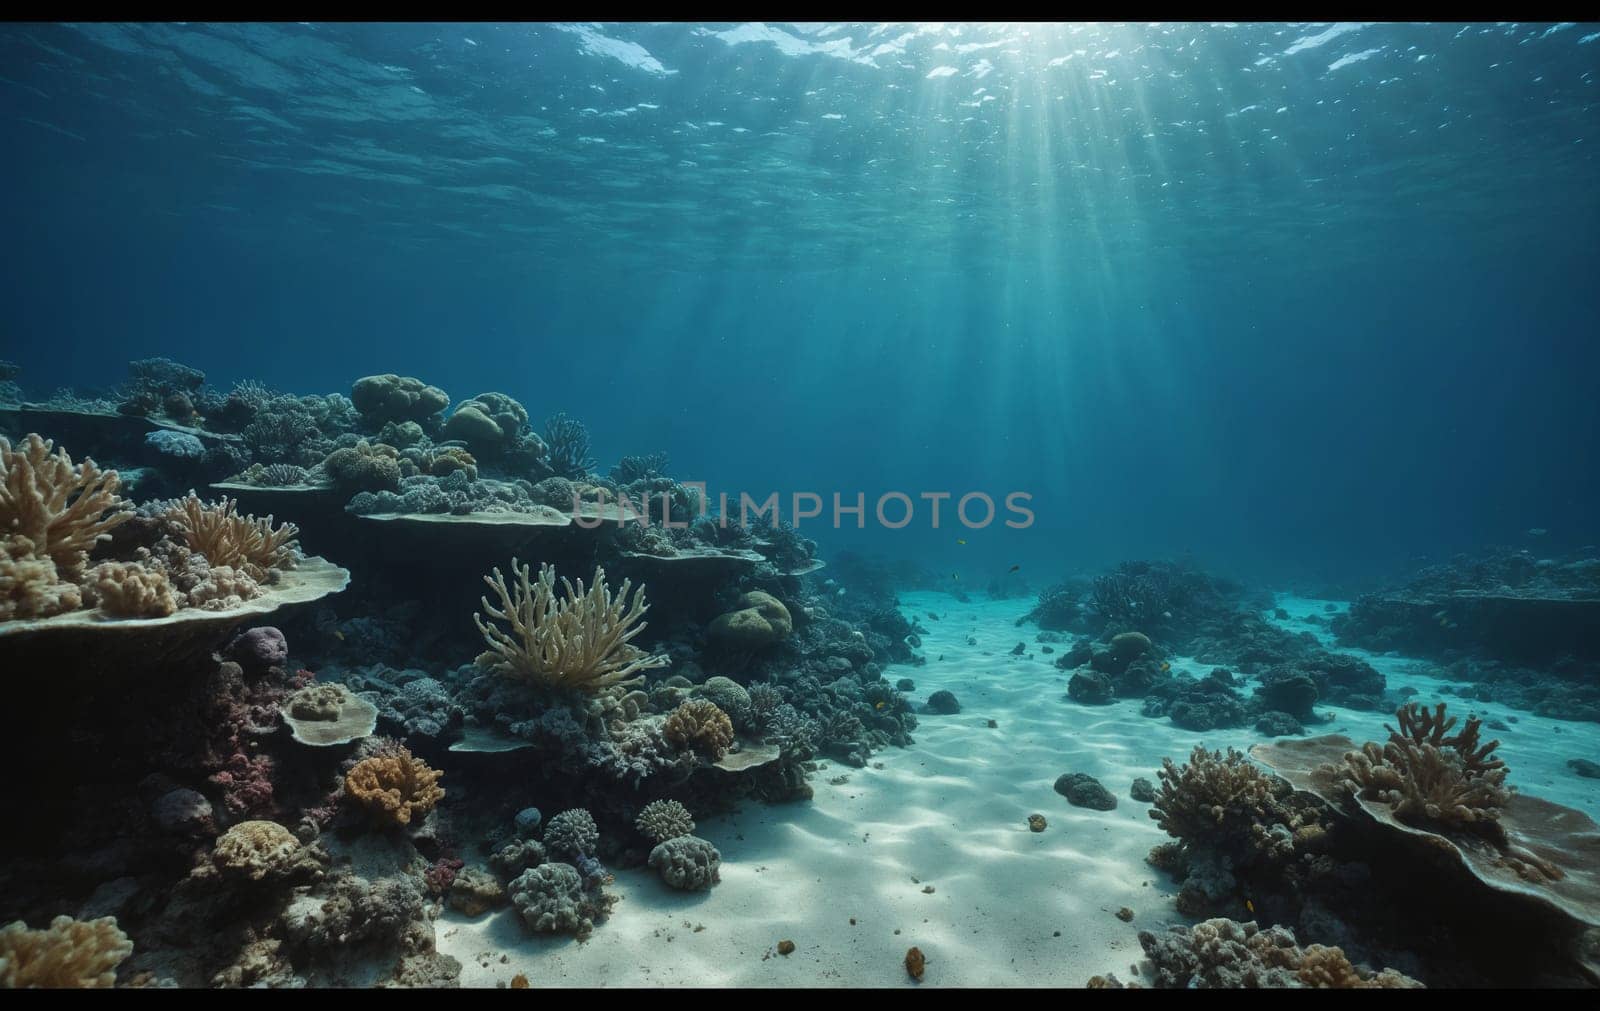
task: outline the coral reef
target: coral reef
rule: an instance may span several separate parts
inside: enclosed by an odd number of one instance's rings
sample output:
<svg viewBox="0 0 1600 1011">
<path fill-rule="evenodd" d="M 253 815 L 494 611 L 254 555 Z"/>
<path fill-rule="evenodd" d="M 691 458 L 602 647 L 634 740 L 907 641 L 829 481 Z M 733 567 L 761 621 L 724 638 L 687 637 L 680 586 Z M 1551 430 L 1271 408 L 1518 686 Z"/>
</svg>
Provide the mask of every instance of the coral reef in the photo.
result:
<svg viewBox="0 0 1600 1011">
<path fill-rule="evenodd" d="M 1391 969 L 1374 972 L 1353 967 L 1341 949 L 1312 945 L 1300 949 L 1291 930 L 1277 926 L 1262 931 L 1254 921 L 1242 923 L 1219 917 L 1188 927 L 1173 927 L 1161 935 L 1141 930 L 1139 941 L 1154 965 L 1157 988 L 1291 988 L 1314 987 L 1353 988 L 1419 988 L 1423 984 Z"/>
</svg>

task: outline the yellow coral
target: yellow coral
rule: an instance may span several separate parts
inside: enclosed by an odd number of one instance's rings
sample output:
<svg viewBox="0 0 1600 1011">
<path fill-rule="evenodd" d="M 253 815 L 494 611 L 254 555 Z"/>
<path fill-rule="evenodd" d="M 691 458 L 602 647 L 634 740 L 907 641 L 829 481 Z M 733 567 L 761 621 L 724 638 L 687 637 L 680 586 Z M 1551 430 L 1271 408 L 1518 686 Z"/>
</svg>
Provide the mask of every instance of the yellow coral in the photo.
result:
<svg viewBox="0 0 1600 1011">
<path fill-rule="evenodd" d="M 133 945 L 119 928 L 115 916 L 80 922 L 62 914 L 55 918 L 46 930 L 31 930 L 20 920 L 0 929 L 0 988 L 108 988 L 115 985 L 115 968 L 133 953 Z"/>
<path fill-rule="evenodd" d="M 711 701 L 696 700 L 683 703 L 667 716 L 661 728 L 666 739 L 675 745 L 702 751 L 715 761 L 723 757 L 735 738 L 730 717 Z"/>
<path fill-rule="evenodd" d="M 214 504 L 204 503 L 191 491 L 187 497 L 178 501 L 167 514 L 167 519 L 181 531 L 189 548 L 204 556 L 213 567 L 224 566 L 237 568 L 257 580 L 267 579 L 268 570 L 290 568 L 298 527 L 291 522 L 274 529 L 272 515 L 263 519 L 237 515 L 235 500 L 225 498 Z"/>
<path fill-rule="evenodd" d="M 648 655 L 628 643 L 648 626 L 638 620 L 648 610 L 642 584 L 629 606 L 630 581 L 625 579 L 615 599 L 605 583 L 603 568 L 596 567 L 592 588 L 586 591 L 580 578 L 576 588 L 563 577 L 564 598 L 555 595 L 555 568 L 542 563 L 537 583 L 530 583 L 530 568 L 512 559 L 512 570 L 518 581 L 509 589 L 498 567 L 484 580 L 500 597 L 499 609 L 483 597 L 480 602 L 489 616 L 510 623 L 509 632 L 475 614 L 473 619 L 489 648 L 475 659 L 480 666 L 508 676 L 549 686 L 595 692 L 628 679 L 645 670 L 668 665 L 666 655 Z"/>
<path fill-rule="evenodd" d="M 351 768 L 346 777 L 346 792 L 381 821 L 402 826 L 410 824 L 413 818 L 425 815 L 445 796 L 445 791 L 436 785 L 444 773 L 433 769 L 401 746 L 388 753 L 364 759 Z"/>
</svg>

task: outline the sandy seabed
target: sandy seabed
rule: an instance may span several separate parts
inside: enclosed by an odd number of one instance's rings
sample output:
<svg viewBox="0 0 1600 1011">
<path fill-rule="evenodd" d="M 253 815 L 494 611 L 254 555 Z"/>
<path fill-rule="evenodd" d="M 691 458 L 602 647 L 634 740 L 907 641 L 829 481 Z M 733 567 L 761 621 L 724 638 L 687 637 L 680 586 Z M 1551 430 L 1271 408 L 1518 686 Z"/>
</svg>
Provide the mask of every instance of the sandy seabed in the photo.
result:
<svg viewBox="0 0 1600 1011">
<path fill-rule="evenodd" d="M 902 610 L 929 630 L 922 636 L 925 667 L 891 666 L 888 679 L 913 678 L 919 703 L 941 688 L 954 692 L 963 707 L 958 715 L 920 714 L 913 747 L 884 749 L 862 770 L 829 761 L 812 777 L 813 801 L 779 806 L 748 804 L 737 814 L 701 819 L 696 834 L 711 840 L 722 853 L 721 883 L 706 894 L 668 889 L 649 869 L 619 871 L 610 890 L 621 899 L 588 941 L 531 936 L 508 907 L 474 921 L 449 910 L 436 922 L 439 950 L 462 961 L 462 986 L 505 986 L 520 972 L 532 986 L 916 986 L 902 967 L 907 948 L 917 945 L 928 959 L 922 986 L 1080 986 L 1097 972 L 1137 977 L 1138 931 L 1192 921 L 1176 913 L 1171 880 L 1143 862 L 1148 849 L 1167 838 L 1128 792 L 1138 776 L 1154 781 L 1163 755 L 1180 761 L 1194 746 L 1246 748 L 1262 738 L 1251 728 L 1193 733 L 1141 715 L 1139 699 L 1088 707 L 1066 699 L 1067 676 L 1040 650 L 1034 626 L 1016 626 L 1032 599 L 960 602 L 941 592 L 902 594 Z M 1580 778 L 1565 766 L 1570 757 L 1600 761 L 1600 725 L 1555 720 L 1478 702 L 1469 711 L 1511 727 L 1497 732 L 1512 786 L 1600 818 L 1600 781 Z M 1392 690 L 1412 685 L 1420 702 L 1445 701 L 1466 710 L 1421 661 L 1349 650 L 1384 672 Z M 1089 773 L 1119 798 L 1115 811 L 1072 808 L 1052 787 L 1065 772 Z M 1334 718 L 1307 733 L 1343 733 L 1356 741 L 1383 740 L 1389 715 L 1318 706 Z M 1309 614 L 1327 617 L 1326 601 L 1280 596 L 1288 628 L 1328 638 L 1324 627 L 1302 621 Z M 1200 676 L 1210 667 L 1173 657 L 1173 668 Z M 1034 834 L 1026 822 L 1032 812 L 1045 815 L 1049 827 Z M 793 940 L 793 954 L 777 954 L 780 940 Z M 1130 923 L 1116 917 L 1124 906 L 1135 913 Z M 1024 656 L 1009 655 L 1019 641 L 1027 644 Z"/>
</svg>

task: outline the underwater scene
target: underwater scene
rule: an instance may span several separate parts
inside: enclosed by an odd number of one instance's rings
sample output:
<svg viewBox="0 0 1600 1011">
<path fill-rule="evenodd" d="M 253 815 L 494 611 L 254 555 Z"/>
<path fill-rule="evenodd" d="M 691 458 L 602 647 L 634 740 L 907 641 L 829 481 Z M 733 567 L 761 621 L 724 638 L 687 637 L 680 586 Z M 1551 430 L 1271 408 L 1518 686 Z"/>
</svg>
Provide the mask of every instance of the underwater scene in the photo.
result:
<svg viewBox="0 0 1600 1011">
<path fill-rule="evenodd" d="M 1593 988 L 1600 972 L 1600 25 L 1572 23 L 33 23 L 0 24 L 4 285 L 0 298 L 0 760 L 9 815 L 0 850 L 0 988 L 596 987 Z"/>
</svg>

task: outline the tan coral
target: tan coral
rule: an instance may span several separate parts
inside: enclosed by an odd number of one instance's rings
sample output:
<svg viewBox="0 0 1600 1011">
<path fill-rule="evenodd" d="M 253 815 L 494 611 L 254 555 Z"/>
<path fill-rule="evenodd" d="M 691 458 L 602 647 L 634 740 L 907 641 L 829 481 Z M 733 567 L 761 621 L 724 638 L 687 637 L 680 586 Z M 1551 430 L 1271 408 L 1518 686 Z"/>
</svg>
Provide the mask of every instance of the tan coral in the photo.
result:
<svg viewBox="0 0 1600 1011">
<path fill-rule="evenodd" d="M 364 759 L 351 768 L 346 777 L 346 793 L 366 808 L 380 821 L 393 825 L 404 826 L 430 811 L 446 794 L 437 784 L 443 773 L 433 769 L 401 746 L 387 753 Z"/>
<path fill-rule="evenodd" d="M 173 614 L 182 604 L 164 571 L 134 562 L 105 562 L 91 569 L 89 584 L 93 601 L 106 614 L 116 617 L 163 617 Z"/>
<path fill-rule="evenodd" d="M 117 495 L 120 480 L 116 471 L 102 471 L 89 459 L 75 466 L 64 449 L 53 451 L 53 443 L 33 433 L 15 445 L 0 436 L 0 620 L 42 618 L 82 608 L 81 582 L 91 548 L 110 537 L 110 531 L 130 517 L 129 505 Z"/>
<path fill-rule="evenodd" d="M 1230 748 L 1227 753 L 1209 752 L 1202 746 L 1196 745 L 1187 764 L 1179 768 L 1170 758 L 1163 758 L 1163 768 L 1158 774 L 1162 784 L 1149 814 L 1168 834 L 1181 839 L 1192 839 L 1223 831 L 1248 831 L 1249 826 L 1268 820 L 1262 816 L 1275 806 L 1273 783 L 1242 754 Z"/>
<path fill-rule="evenodd" d="M 476 612 L 473 619 L 489 648 L 475 659 L 479 666 L 514 678 L 556 688 L 572 688 L 591 693 L 625 681 L 645 670 L 668 665 L 667 656 L 647 654 L 629 643 L 648 626 L 639 620 L 648 609 L 642 584 L 629 604 L 631 581 L 625 579 L 615 598 L 605 583 L 604 568 L 596 567 L 591 589 L 562 578 L 564 596 L 556 596 L 554 567 L 542 563 L 537 582 L 530 582 L 530 568 L 511 559 L 515 585 L 509 588 L 498 567 L 484 580 L 501 600 L 498 608 L 481 598 L 485 613 L 510 625 L 509 631 L 486 621 Z"/>
<path fill-rule="evenodd" d="M 77 585 L 62 578 L 54 562 L 47 557 L 35 556 L 30 541 L 21 537 L 0 539 L 0 620 L 44 618 L 76 610 L 83 606 L 82 591 Z"/>
<path fill-rule="evenodd" d="M 203 502 L 192 492 L 177 502 L 167 514 L 167 518 L 182 534 L 189 548 L 204 556 L 213 568 L 226 567 L 238 569 L 258 581 L 268 580 L 271 570 L 289 568 L 293 565 L 295 541 L 299 529 L 291 522 L 274 529 L 272 515 L 263 519 L 237 515 L 237 501 L 225 498 L 214 504 Z"/>
<path fill-rule="evenodd" d="M 225 873 L 255 881 L 284 875 L 292 867 L 301 848 L 300 842 L 291 831 L 276 822 L 256 820 L 242 822 L 233 826 L 217 840 L 212 853 L 214 865 Z"/>
<path fill-rule="evenodd" d="M 132 516 L 127 503 L 116 493 L 121 481 L 116 470 L 102 471 L 88 458 L 75 467 L 64 448 L 52 453 L 53 443 L 31 433 L 15 446 L 0 436 L 0 535 L 9 540 L 20 536 L 28 541 L 35 557 L 48 557 L 66 579 L 80 574 L 86 565 L 88 552 L 97 544 L 110 538 L 110 531 Z"/>
<path fill-rule="evenodd" d="M 1410 823 L 1427 823 L 1474 828 L 1499 836 L 1495 824 L 1510 794 L 1503 784 L 1508 771 L 1501 759 L 1490 757 L 1500 742 L 1480 743 L 1481 720 L 1470 716 L 1460 733 L 1447 737 L 1457 718 L 1445 716 L 1446 705 L 1440 702 L 1433 713 L 1415 702 L 1398 709 L 1399 731 L 1385 725 L 1391 736 L 1383 746 L 1368 741 L 1360 751 L 1346 754 L 1346 767 L 1339 772 L 1363 798 L 1389 804 L 1398 820 Z"/>
<path fill-rule="evenodd" d="M 713 761 L 720 760 L 734 741 L 734 733 L 731 720 L 725 712 L 713 703 L 702 700 L 693 700 L 684 703 L 667 716 L 662 726 L 663 734 L 668 741 L 681 748 L 690 748 L 707 754 Z"/>
<path fill-rule="evenodd" d="M 115 968 L 133 953 L 133 946 L 113 916 L 83 922 L 61 914 L 53 920 L 47 930 L 31 930 L 20 920 L 0 929 L 0 989 L 45 988 L 108 988 L 115 985 Z"/>
</svg>

